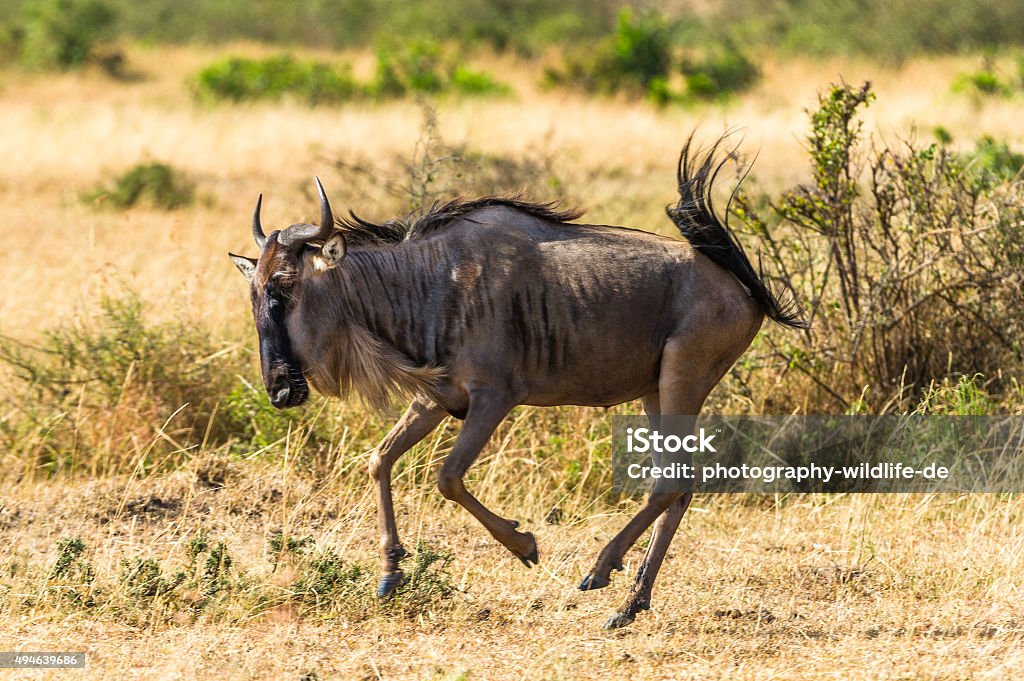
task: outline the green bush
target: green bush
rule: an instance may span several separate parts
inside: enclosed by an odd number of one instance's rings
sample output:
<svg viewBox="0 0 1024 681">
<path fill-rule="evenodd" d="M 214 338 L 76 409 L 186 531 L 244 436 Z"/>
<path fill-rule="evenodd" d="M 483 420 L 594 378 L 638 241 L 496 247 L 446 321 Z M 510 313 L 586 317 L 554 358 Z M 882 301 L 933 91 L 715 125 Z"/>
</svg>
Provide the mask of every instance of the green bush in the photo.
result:
<svg viewBox="0 0 1024 681">
<path fill-rule="evenodd" d="M 122 209 L 131 207 L 141 203 L 165 210 L 172 210 L 192 203 L 194 196 L 194 184 L 180 172 L 167 164 L 159 162 L 148 162 L 135 165 L 116 178 L 112 186 L 98 188 L 82 197 L 89 202 L 106 203 Z"/>
<path fill-rule="evenodd" d="M 224 100 L 237 102 L 260 99 L 275 100 L 291 97 L 312 105 L 333 104 L 371 96 L 382 99 L 400 97 L 409 93 L 440 94 L 451 92 L 473 95 L 507 94 L 510 90 L 486 74 L 474 71 L 455 62 L 438 43 L 427 41 L 412 41 L 397 47 L 378 46 L 376 73 L 372 83 L 362 85 L 353 78 L 348 67 L 335 68 L 320 62 L 298 60 L 288 55 L 279 55 L 260 60 L 229 58 L 206 67 L 197 75 L 194 88 L 199 99 L 211 101 Z"/>
<path fill-rule="evenodd" d="M 547 85 L 576 87 L 591 92 L 606 94 L 625 92 L 635 95 L 646 95 L 653 86 L 657 92 L 652 95 L 656 98 L 665 91 L 665 84 L 672 65 L 672 30 L 662 15 L 654 12 L 645 12 L 636 17 L 628 10 L 624 9 L 620 12 L 614 34 L 594 44 L 578 47 L 567 52 L 562 67 L 546 69 L 544 78 Z"/>
<path fill-rule="evenodd" d="M 381 48 L 378 52 L 378 69 L 385 69 L 395 74 L 402 90 L 425 93 L 436 93 L 442 91 L 444 84 L 444 76 L 442 72 L 442 50 L 438 44 L 430 41 L 414 41 L 403 45 L 400 49 Z"/>
<path fill-rule="evenodd" d="M 859 89 L 840 83 L 821 96 L 818 108 L 812 112 L 808 144 L 813 182 L 756 203 L 741 192 L 734 203 L 734 211 L 752 226 L 772 271 L 805 303 L 812 330 L 797 343 L 771 335 L 764 338 L 790 374 L 799 374 L 809 382 L 804 386 L 774 393 L 769 409 L 811 408 L 817 410 L 885 412 L 913 408 L 928 388 L 954 374 L 1000 377 L 992 384 L 997 390 L 1019 380 L 1024 352 L 1024 309 L 1018 303 L 1024 277 L 1024 182 L 995 183 L 973 171 L 965 160 L 943 145 L 864 143 L 859 112 L 874 98 L 866 85 Z"/>
<path fill-rule="evenodd" d="M 197 97 L 206 100 L 228 100 L 236 102 L 264 99 L 276 100 L 289 96 L 313 105 L 338 103 L 357 98 L 365 93 L 352 77 L 347 66 L 336 69 L 327 64 L 320 62 L 299 60 L 289 55 L 278 55 L 262 59 L 232 57 L 207 66 L 198 74 L 195 86 Z"/>
<path fill-rule="evenodd" d="M 64 70 L 84 66 L 92 58 L 96 44 L 110 35 L 115 15 L 109 5 L 99 0 L 32 0 L 22 5 L 17 41 L 20 61 L 28 67 L 43 70 Z"/>
<path fill-rule="evenodd" d="M 512 93 L 508 86 L 497 81 L 487 73 L 476 71 L 464 66 L 460 65 L 454 68 L 450 75 L 450 83 L 452 90 L 461 94 L 480 96 L 504 96 Z"/>
<path fill-rule="evenodd" d="M 449 54 L 437 43 L 426 39 L 395 45 L 383 44 L 378 46 L 376 53 L 377 62 L 375 79 L 369 89 L 379 98 L 400 97 L 408 93 L 440 94 L 449 92 L 468 95 L 506 95 L 510 93 L 509 88 L 495 80 L 488 74 L 473 70 L 459 63 L 457 58 Z"/>
<path fill-rule="evenodd" d="M 664 78 L 669 71 L 672 57 L 670 28 L 662 15 L 652 12 L 641 13 L 636 19 L 628 10 L 621 10 L 612 43 L 613 67 L 614 73 L 625 82 L 634 84 L 645 91 L 653 79 Z"/>
<path fill-rule="evenodd" d="M 710 50 L 699 59 L 683 61 L 681 67 L 685 82 L 687 95 L 699 99 L 721 99 L 746 90 L 756 83 L 760 77 L 760 68 L 729 42 L 720 47 Z"/>
</svg>

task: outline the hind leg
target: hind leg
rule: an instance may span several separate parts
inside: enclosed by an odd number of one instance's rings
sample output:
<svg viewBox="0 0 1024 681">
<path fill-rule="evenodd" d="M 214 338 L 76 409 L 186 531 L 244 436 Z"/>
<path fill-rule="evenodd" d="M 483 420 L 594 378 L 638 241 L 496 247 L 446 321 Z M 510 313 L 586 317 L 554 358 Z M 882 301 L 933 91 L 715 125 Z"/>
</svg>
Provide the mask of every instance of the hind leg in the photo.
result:
<svg viewBox="0 0 1024 681">
<path fill-rule="evenodd" d="M 667 430 L 680 435 L 686 430 L 693 432 L 696 419 L 708 395 L 746 345 L 734 353 L 725 354 L 710 341 L 686 342 L 681 338 L 667 343 L 663 356 L 659 384 L 661 415 L 661 426 Z M 631 623 L 638 612 L 649 608 L 654 583 L 679 524 L 692 499 L 692 492 L 677 483 L 675 494 L 657 521 L 647 552 L 640 566 L 629 594 L 623 604 L 607 621 L 605 628 L 617 628 Z M 658 491 L 657 485 L 651 497 Z"/>
<path fill-rule="evenodd" d="M 651 495 L 636 516 L 604 547 L 591 570 L 579 586 L 580 590 L 597 590 L 610 584 L 610 574 L 612 570 L 620 571 L 623 569 L 622 560 L 624 555 L 637 539 L 671 503 L 671 499 Z M 660 398 L 658 393 L 653 393 L 641 399 L 652 430 L 657 430 L 660 426 Z"/>
<path fill-rule="evenodd" d="M 714 358 L 717 348 L 705 348 L 681 339 L 673 339 L 666 344 L 662 357 L 658 394 L 646 397 L 643 403 L 653 426 L 658 425 L 664 430 L 681 436 L 692 433 L 697 414 L 711 389 L 721 376 Z M 580 585 L 580 590 L 590 590 L 608 586 L 611 569 L 622 569 L 623 556 L 647 528 L 673 505 L 688 489 L 678 482 L 660 479 L 639 511 L 602 551 L 593 568 Z M 655 462 L 663 466 L 674 461 L 673 455 L 662 455 L 669 458 Z M 715 367 L 709 372 L 708 365 Z"/>
<path fill-rule="evenodd" d="M 643 561 L 639 567 L 633 584 L 623 606 L 608 619 L 603 628 L 612 629 L 632 624 L 638 611 L 649 609 L 653 585 L 678 526 L 692 499 L 692 493 L 685 493 L 674 502 L 669 507 L 656 521 L 649 546 Z"/>
</svg>

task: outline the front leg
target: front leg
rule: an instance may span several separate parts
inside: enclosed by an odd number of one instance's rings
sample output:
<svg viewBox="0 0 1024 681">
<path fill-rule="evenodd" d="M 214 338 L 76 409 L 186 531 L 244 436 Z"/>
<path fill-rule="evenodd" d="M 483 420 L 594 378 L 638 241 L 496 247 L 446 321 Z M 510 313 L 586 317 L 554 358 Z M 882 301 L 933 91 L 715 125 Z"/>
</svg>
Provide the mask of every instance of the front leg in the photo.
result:
<svg viewBox="0 0 1024 681">
<path fill-rule="evenodd" d="M 444 497 L 458 503 L 471 513 L 492 535 L 528 567 L 539 563 L 536 541 L 532 534 L 516 531 L 518 523 L 501 517 L 488 509 L 467 490 L 463 482 L 463 477 L 474 462 L 497 426 L 517 402 L 506 394 L 485 389 L 478 389 L 470 392 L 469 407 L 464 425 L 451 451 L 441 468 L 438 480 L 439 490 Z"/>
<path fill-rule="evenodd" d="M 382 562 L 382 576 L 378 590 L 378 597 L 384 598 L 393 593 L 400 583 L 403 575 L 398 565 L 399 560 L 407 554 L 399 541 L 392 499 L 391 482 L 392 468 L 397 459 L 436 428 L 447 414 L 444 410 L 425 397 L 417 397 L 396 424 L 370 456 L 369 473 L 373 482 L 377 506 L 377 522 L 380 539 L 380 547 Z"/>
</svg>

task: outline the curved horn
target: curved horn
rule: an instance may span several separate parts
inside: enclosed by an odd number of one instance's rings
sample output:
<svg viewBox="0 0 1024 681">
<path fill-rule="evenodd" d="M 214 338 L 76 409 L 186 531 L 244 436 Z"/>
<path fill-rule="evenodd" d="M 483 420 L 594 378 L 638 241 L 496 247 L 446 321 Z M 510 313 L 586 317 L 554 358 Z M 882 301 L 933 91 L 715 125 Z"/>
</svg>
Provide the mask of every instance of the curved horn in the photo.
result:
<svg viewBox="0 0 1024 681">
<path fill-rule="evenodd" d="M 293 225 L 282 232 L 278 237 L 278 241 L 283 247 L 295 249 L 310 241 L 323 241 L 334 231 L 334 220 L 332 211 L 324 189 L 318 177 L 315 181 L 320 200 L 321 216 L 319 226 L 308 224 Z"/>
<path fill-rule="evenodd" d="M 255 210 L 253 215 L 252 228 L 253 237 L 258 247 L 262 250 L 267 238 L 262 228 L 260 218 L 262 199 L 262 192 L 258 198 Z"/>
</svg>

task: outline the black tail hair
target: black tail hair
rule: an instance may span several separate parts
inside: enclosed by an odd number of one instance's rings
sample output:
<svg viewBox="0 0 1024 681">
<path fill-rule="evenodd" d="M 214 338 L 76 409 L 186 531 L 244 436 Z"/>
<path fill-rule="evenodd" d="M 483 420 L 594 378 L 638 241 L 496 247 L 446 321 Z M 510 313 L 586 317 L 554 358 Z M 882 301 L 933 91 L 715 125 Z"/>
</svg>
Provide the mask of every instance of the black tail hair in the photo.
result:
<svg viewBox="0 0 1024 681">
<path fill-rule="evenodd" d="M 730 272 L 747 288 L 751 297 L 769 318 L 784 326 L 803 329 L 808 327 L 799 304 L 792 292 L 787 290 L 783 301 L 765 285 L 760 273 L 754 270 L 746 254 L 728 223 L 728 210 L 724 222 L 715 213 L 712 197 L 712 189 L 718 174 L 735 156 L 735 148 L 721 160 L 715 160 L 716 153 L 727 136 L 722 136 L 705 154 L 698 150 L 691 155 L 692 133 L 680 153 L 677 175 L 679 198 L 677 203 L 666 208 L 667 215 L 693 247 Z M 730 204 L 739 186 L 738 184 L 729 199 Z"/>
</svg>

